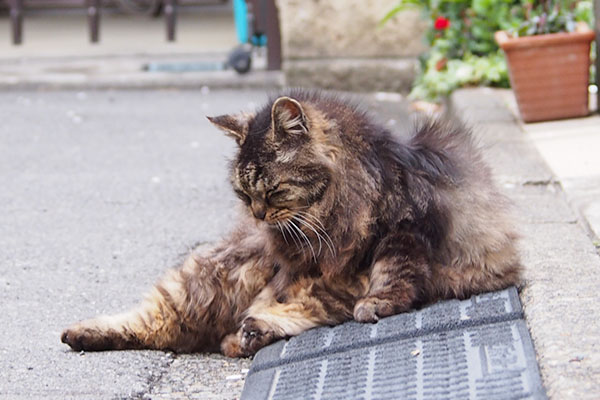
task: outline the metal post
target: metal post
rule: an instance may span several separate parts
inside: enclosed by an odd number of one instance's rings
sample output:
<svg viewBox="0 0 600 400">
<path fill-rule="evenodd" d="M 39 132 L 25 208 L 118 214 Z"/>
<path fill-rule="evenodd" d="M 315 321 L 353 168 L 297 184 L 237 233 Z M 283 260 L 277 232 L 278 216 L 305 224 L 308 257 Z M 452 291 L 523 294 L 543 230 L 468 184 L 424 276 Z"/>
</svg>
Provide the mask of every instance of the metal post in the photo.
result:
<svg viewBox="0 0 600 400">
<path fill-rule="evenodd" d="M 597 93 L 597 112 L 600 113 L 600 0 L 595 0 L 594 3 L 595 28 L 596 38 L 596 59 L 595 63 L 596 67 L 596 72 L 595 76 L 597 89 L 599 89 Z"/>
<path fill-rule="evenodd" d="M 8 0 L 10 11 L 10 16 L 12 28 L 12 37 L 14 45 L 18 45 L 22 43 L 22 33 L 23 19 L 22 4 L 22 0 Z"/>
<path fill-rule="evenodd" d="M 176 35 L 176 0 L 165 0 L 164 7 L 164 11 L 166 19 L 167 29 L 167 37 L 168 41 L 175 41 Z"/>
<path fill-rule="evenodd" d="M 279 19 L 278 11 L 274 0 L 267 0 L 266 10 L 267 18 L 266 30 L 267 42 L 267 70 L 280 70 L 282 61 L 281 48 L 281 39 Z"/>
<path fill-rule="evenodd" d="M 99 40 L 99 29 L 100 7 L 100 0 L 87 0 L 87 6 L 88 24 L 90 40 L 93 43 L 97 43 Z"/>
</svg>

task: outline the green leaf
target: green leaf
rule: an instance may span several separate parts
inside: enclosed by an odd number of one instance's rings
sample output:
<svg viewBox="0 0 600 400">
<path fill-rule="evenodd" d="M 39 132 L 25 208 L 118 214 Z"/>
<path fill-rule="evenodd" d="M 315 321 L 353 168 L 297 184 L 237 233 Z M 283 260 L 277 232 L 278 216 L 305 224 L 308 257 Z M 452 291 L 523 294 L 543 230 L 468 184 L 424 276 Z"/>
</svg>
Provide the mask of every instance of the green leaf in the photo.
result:
<svg viewBox="0 0 600 400">
<path fill-rule="evenodd" d="M 418 0 L 404 0 L 406 1 L 401 1 L 398 5 L 391 9 L 380 21 L 377 26 L 380 28 L 398 13 L 407 9 L 418 7 L 420 6 Z"/>
</svg>

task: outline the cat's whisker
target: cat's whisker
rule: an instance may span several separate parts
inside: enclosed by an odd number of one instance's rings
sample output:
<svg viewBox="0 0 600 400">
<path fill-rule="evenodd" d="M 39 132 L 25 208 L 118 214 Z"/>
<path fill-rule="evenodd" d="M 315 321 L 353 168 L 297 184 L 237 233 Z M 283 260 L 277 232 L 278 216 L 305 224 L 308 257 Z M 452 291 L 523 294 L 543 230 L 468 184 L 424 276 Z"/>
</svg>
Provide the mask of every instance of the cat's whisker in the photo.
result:
<svg viewBox="0 0 600 400">
<path fill-rule="evenodd" d="M 333 241 L 327 232 L 324 228 L 322 222 L 315 216 L 311 214 L 304 212 L 300 212 L 296 215 L 303 218 L 306 222 L 311 223 L 312 221 L 312 226 L 322 232 L 323 236 L 319 235 L 323 240 L 326 244 L 334 257 L 336 256 L 335 247 Z M 311 217 L 313 219 L 308 221 L 307 217 Z"/>
<path fill-rule="evenodd" d="M 322 236 L 317 231 L 309 222 L 304 219 L 303 219 L 298 216 L 292 216 L 292 218 L 298 221 L 305 226 L 312 230 L 315 234 L 316 235 L 319 242 L 319 249 L 317 254 L 320 255 L 320 254 L 322 250 Z"/>
<path fill-rule="evenodd" d="M 315 225 L 313 221 L 313 226 L 320 231 L 321 236 L 323 240 L 326 244 L 334 258 L 337 254 L 336 249 L 335 251 L 335 246 L 332 239 L 325 229 L 321 226 Z M 315 218 L 317 217 L 312 216 Z M 311 221 L 306 221 L 309 222 Z"/>
<path fill-rule="evenodd" d="M 301 236 L 306 243 L 307 243 L 315 261 L 316 262 L 317 260 L 315 252 L 311 242 L 304 232 L 291 220 L 288 220 L 291 225 Z"/>
<path fill-rule="evenodd" d="M 287 220 L 283 222 L 283 226 L 290 235 L 297 249 L 302 250 L 302 246 L 300 244 L 300 239 L 296 233 L 293 229 L 289 227 L 289 220 Z"/>
<path fill-rule="evenodd" d="M 309 218 L 310 221 L 314 224 L 315 224 L 315 227 L 322 231 L 324 234 L 328 234 L 327 233 L 323 224 L 318 217 L 315 216 L 307 212 L 301 211 L 297 211 L 297 214 L 301 216 L 305 219 Z"/>
<path fill-rule="evenodd" d="M 281 221 L 281 225 L 284 230 L 289 234 L 291 238 L 294 242 L 295 246 L 297 247 L 297 246 L 296 242 L 294 238 L 290 232 L 289 229 L 286 224 L 285 221 Z"/>
<path fill-rule="evenodd" d="M 325 233 L 326 233 L 325 227 L 319 218 L 315 216 L 308 212 L 304 211 L 294 210 L 294 212 L 298 215 L 300 215 L 306 218 L 309 218 L 312 223 L 316 224 L 316 225 L 319 229 Z"/>
<path fill-rule="evenodd" d="M 313 215 L 308 212 L 304 211 L 296 211 L 296 213 L 309 218 L 318 225 L 319 225 L 320 228 L 324 230 L 324 226 L 322 222 L 321 222 L 319 218 Z"/>
<path fill-rule="evenodd" d="M 288 241 L 287 240 L 286 236 L 281 225 L 280 221 L 275 221 L 277 225 L 278 229 L 281 233 L 287 245 L 289 245 Z"/>
</svg>

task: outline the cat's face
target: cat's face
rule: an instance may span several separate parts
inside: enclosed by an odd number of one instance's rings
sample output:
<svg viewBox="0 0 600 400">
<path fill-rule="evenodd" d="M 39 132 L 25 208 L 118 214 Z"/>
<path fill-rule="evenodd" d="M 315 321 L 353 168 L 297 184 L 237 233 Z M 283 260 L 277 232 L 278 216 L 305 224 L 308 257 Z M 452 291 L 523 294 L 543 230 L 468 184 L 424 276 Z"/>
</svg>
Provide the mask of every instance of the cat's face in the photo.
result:
<svg viewBox="0 0 600 400">
<path fill-rule="evenodd" d="M 319 215 L 331 185 L 331 165 L 334 159 L 331 147 L 325 145 L 323 126 L 326 126 L 317 110 L 288 97 L 280 97 L 269 107 L 255 114 L 225 115 L 208 119 L 236 140 L 239 146 L 239 151 L 233 163 L 231 181 L 235 192 L 255 218 L 276 227 L 296 225 L 305 229 L 317 229 Z"/>
</svg>

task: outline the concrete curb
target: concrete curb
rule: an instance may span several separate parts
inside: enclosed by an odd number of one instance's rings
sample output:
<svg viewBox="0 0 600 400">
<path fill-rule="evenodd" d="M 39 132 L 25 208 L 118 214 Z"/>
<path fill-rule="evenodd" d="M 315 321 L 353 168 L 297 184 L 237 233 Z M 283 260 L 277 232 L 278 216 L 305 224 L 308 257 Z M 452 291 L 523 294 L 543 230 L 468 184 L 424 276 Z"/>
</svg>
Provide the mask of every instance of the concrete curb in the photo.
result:
<svg viewBox="0 0 600 400">
<path fill-rule="evenodd" d="M 514 115 L 509 109 L 502 91 L 481 89 L 461 89 L 452 95 L 450 105 L 453 112 L 474 127 L 501 184 L 516 206 L 516 212 L 523 235 L 521 246 L 525 269 L 524 282 L 520 294 L 526 321 L 534 343 L 542 377 L 548 396 L 555 399 L 597 399 L 600 395 L 600 312 L 597 303 L 600 286 L 600 257 L 583 227 L 585 223 L 569 205 L 563 190 L 535 147 L 524 133 Z"/>
<path fill-rule="evenodd" d="M 58 77 L 50 75 L 46 76 L 26 78 L 16 80 L 0 79 L 0 90 L 9 91 L 46 90 L 105 90 L 109 89 L 122 90 L 147 90 L 170 89 L 199 89 L 203 87 L 208 87 L 212 89 L 252 89 L 261 88 L 270 89 L 284 87 L 283 74 L 279 71 L 274 73 L 262 71 L 246 76 L 239 76 L 233 71 L 217 71 L 197 73 L 193 72 L 183 73 L 155 73 L 151 76 L 145 76 L 141 74 L 121 74 L 111 77 L 68 76 Z"/>
<path fill-rule="evenodd" d="M 144 70 L 144 66 L 151 62 L 196 64 L 210 69 L 212 64 L 217 66 L 227 59 L 227 54 L 157 56 L 147 55 L 104 57 L 12 59 L 0 61 L 0 90 L 8 91 L 27 90 L 99 90 L 106 89 L 135 90 L 146 89 L 150 90 L 161 89 L 198 89 L 202 87 L 229 89 L 265 88 L 270 89 L 282 87 L 285 81 L 283 71 L 266 71 L 263 67 L 263 60 L 259 58 L 255 61 L 256 67 L 247 74 L 241 75 L 232 70 L 204 70 L 183 72 L 149 72 Z"/>
</svg>

